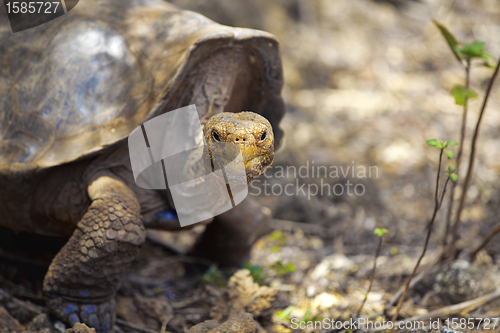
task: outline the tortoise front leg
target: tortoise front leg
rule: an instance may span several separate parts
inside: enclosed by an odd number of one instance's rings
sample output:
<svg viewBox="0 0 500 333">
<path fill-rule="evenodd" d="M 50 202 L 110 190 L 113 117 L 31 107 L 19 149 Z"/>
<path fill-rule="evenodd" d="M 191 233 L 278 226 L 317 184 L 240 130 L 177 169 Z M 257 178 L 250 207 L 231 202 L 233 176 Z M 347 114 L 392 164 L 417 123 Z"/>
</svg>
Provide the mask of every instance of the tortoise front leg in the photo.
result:
<svg viewBox="0 0 500 333">
<path fill-rule="evenodd" d="M 104 176 L 94 181 L 88 188 L 88 193 L 92 203 L 79 223 L 74 233 L 67 243 L 55 257 L 45 277 L 43 287 L 45 300 L 51 312 L 58 318 L 70 324 L 82 322 L 94 328 L 99 332 L 106 332 L 110 330 L 115 321 L 116 303 L 114 297 L 126 268 L 136 255 L 139 246 L 144 242 L 146 233 L 140 218 L 140 206 L 133 192 L 121 182 L 112 178 Z"/>
<path fill-rule="evenodd" d="M 213 222 L 206 226 L 206 230 L 197 242 L 192 251 L 193 255 L 206 258 L 219 263 L 220 266 L 231 267 L 242 266 L 245 261 L 249 260 L 252 247 L 259 238 L 271 231 L 271 212 L 269 208 L 261 206 L 248 197 L 237 206 L 215 217 Z"/>
</svg>

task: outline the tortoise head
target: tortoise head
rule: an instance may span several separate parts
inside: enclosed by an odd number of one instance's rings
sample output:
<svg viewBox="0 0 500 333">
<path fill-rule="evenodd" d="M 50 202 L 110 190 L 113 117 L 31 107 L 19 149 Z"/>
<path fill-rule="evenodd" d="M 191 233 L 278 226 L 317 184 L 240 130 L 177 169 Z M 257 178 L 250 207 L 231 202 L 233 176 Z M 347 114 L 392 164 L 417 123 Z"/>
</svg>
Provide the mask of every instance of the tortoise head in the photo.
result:
<svg viewBox="0 0 500 333">
<path fill-rule="evenodd" d="M 243 159 L 248 183 L 268 170 L 271 166 L 274 160 L 274 136 L 272 127 L 269 121 L 260 115 L 252 112 L 242 112 L 236 113 L 228 112 L 224 112 L 212 116 L 207 122 L 204 127 L 204 136 L 209 148 L 219 143 L 230 142 L 239 146 Z M 210 149 L 210 158 L 212 158 Z"/>
</svg>

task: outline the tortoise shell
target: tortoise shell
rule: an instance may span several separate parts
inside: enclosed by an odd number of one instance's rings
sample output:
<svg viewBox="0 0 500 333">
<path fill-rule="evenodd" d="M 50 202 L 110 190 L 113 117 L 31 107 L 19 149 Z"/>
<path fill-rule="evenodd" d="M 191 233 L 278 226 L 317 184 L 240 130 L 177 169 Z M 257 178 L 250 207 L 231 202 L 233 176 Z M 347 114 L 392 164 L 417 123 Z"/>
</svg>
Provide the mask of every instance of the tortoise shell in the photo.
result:
<svg viewBox="0 0 500 333">
<path fill-rule="evenodd" d="M 0 6 L 0 172 L 25 171 L 51 167 L 83 158 L 126 138 L 141 123 L 161 113 L 183 106 L 183 90 L 187 89 L 186 79 L 208 56 L 225 52 L 242 57 L 250 69 L 239 74 L 241 83 L 246 85 L 237 103 L 228 103 L 236 109 L 231 111 L 252 110 L 268 118 L 274 127 L 276 142 L 280 141 L 282 133 L 277 126 L 284 112 L 283 103 L 279 95 L 282 87 L 282 70 L 278 43 L 272 35 L 260 31 L 222 26 L 196 13 L 181 10 L 161 0 L 87 0 L 81 2 L 70 12 L 48 23 L 17 33 L 11 33 L 4 6 Z"/>
</svg>

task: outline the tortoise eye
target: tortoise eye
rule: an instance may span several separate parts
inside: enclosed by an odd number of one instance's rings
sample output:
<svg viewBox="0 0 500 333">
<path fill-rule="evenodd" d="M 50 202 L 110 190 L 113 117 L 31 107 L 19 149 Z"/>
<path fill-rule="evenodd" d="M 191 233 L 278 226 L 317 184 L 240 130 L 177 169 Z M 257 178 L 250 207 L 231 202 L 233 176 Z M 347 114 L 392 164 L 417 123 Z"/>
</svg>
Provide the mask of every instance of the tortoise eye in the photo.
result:
<svg viewBox="0 0 500 333">
<path fill-rule="evenodd" d="M 217 132 L 215 130 L 212 132 L 212 136 L 214 140 L 220 142 L 220 138 Z"/>
<path fill-rule="evenodd" d="M 260 142 L 261 141 L 265 140 L 267 136 L 267 132 L 264 132 L 261 136 Z"/>
</svg>

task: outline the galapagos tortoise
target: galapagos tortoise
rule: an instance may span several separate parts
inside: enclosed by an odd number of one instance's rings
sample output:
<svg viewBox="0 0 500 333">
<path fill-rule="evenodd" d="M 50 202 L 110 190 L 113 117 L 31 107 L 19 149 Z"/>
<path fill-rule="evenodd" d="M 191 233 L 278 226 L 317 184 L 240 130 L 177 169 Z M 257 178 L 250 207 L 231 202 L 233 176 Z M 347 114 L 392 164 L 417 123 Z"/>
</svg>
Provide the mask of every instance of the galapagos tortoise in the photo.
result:
<svg viewBox="0 0 500 333">
<path fill-rule="evenodd" d="M 116 307 L 114 297 L 128 263 L 133 260 L 139 246 L 145 239 L 145 228 L 176 229 L 179 225 L 159 214 L 172 208 L 165 191 L 145 190 L 134 184 L 126 138 L 140 124 L 160 114 L 191 104 L 196 104 L 202 125 L 218 112 L 251 110 L 265 117 L 271 124 L 243 128 L 245 135 L 261 135 L 266 126 L 272 126 L 276 144 L 281 140 L 282 132 L 278 125 L 284 113 L 284 105 L 281 97 L 282 71 L 278 43 L 272 35 L 260 31 L 222 26 L 198 14 L 183 10 L 159 0 L 87 0 L 81 2 L 71 12 L 43 25 L 13 34 L 7 22 L 4 6 L 0 6 L 0 165 L 0 226 L 15 231 L 70 238 L 51 263 L 43 284 L 44 297 L 52 314 L 69 324 L 83 322 L 103 333 L 113 326 Z M 227 264 L 236 264 L 247 255 L 252 244 L 266 229 L 267 214 L 250 200 L 244 200 L 239 206 L 214 218 L 198 242 L 194 251 Z M 234 113 L 235 131 L 250 124 Z M 222 138 L 228 140 L 236 136 L 226 132 Z M 211 126 L 222 126 L 216 121 Z"/>
</svg>

